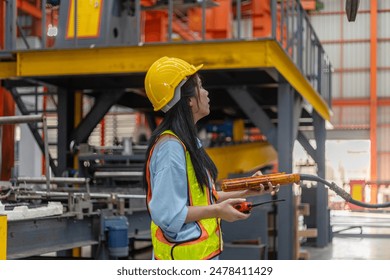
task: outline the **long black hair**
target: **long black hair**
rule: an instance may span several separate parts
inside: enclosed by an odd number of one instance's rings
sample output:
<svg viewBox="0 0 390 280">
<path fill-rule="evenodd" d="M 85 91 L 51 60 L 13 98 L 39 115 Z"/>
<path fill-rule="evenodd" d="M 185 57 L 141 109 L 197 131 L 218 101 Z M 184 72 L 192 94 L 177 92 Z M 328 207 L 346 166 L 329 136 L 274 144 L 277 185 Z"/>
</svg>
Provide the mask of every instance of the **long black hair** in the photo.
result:
<svg viewBox="0 0 390 280">
<path fill-rule="evenodd" d="M 197 92 L 200 93 L 200 86 L 198 82 L 198 74 L 194 74 L 188 78 L 181 88 L 181 98 L 165 115 L 163 120 L 157 128 L 153 132 L 149 141 L 149 146 L 146 155 L 147 159 L 149 157 L 150 151 L 156 140 L 164 131 L 169 130 L 175 133 L 184 144 L 189 152 L 197 180 L 202 190 L 204 185 L 208 185 L 208 178 L 207 171 L 215 182 L 217 175 L 217 169 L 214 163 L 208 155 L 203 147 L 198 147 L 197 129 L 189 102 L 189 97 L 196 97 L 198 102 L 199 100 Z M 147 189 L 146 172 L 146 163 L 144 169 L 144 185 Z"/>
</svg>

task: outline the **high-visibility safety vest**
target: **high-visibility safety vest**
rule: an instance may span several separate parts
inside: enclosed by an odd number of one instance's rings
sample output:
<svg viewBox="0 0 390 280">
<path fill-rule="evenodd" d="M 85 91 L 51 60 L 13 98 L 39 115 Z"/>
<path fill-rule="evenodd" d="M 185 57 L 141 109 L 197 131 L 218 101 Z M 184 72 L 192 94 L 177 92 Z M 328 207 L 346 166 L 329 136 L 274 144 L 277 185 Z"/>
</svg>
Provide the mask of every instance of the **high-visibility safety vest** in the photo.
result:
<svg viewBox="0 0 390 280">
<path fill-rule="evenodd" d="M 211 259 L 220 254 L 222 251 L 223 244 L 219 218 L 208 218 L 196 222 L 202 232 L 198 237 L 187 241 L 174 243 L 165 238 L 164 234 L 161 228 L 156 225 L 152 220 L 151 224 L 151 234 L 154 251 L 154 258 L 160 260 L 192 260 Z M 189 154 L 183 142 L 172 131 L 168 130 L 163 132 L 160 136 L 168 134 L 177 138 L 183 146 L 185 151 L 188 185 L 189 206 L 204 206 L 212 204 L 209 190 L 207 186 L 203 186 L 203 193 L 200 188 L 195 175 L 195 171 Z M 149 203 L 152 197 L 150 178 L 150 172 L 149 168 L 151 156 L 157 142 L 157 140 L 152 148 L 148 157 L 146 169 L 147 189 L 147 202 Z M 214 186 L 212 186 L 213 196 L 217 195 Z"/>
</svg>

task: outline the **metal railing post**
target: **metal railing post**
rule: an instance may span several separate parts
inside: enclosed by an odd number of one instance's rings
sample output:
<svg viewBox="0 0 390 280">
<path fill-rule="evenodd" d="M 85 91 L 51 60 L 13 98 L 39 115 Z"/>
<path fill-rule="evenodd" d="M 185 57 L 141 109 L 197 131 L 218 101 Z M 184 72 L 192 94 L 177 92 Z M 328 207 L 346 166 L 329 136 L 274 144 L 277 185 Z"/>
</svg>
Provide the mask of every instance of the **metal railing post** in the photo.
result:
<svg viewBox="0 0 390 280">
<path fill-rule="evenodd" d="M 46 21 L 46 0 L 41 0 L 41 6 L 42 4 L 41 11 L 42 15 L 41 22 L 42 29 L 41 40 L 42 47 L 43 49 L 46 48 L 46 38 L 47 34 Z"/>
<path fill-rule="evenodd" d="M 136 26 L 136 33 L 137 43 L 138 45 L 141 41 L 141 7 L 140 0 L 135 0 L 135 8 Z"/>
<path fill-rule="evenodd" d="M 78 12 L 77 5 L 78 7 L 78 0 L 74 0 L 73 5 L 74 3 L 74 43 L 76 48 L 78 44 L 78 39 L 77 28 L 78 22 L 77 18 Z"/>
<path fill-rule="evenodd" d="M 242 17 L 241 12 L 241 0 L 237 0 L 236 3 L 236 7 L 237 23 L 237 38 L 240 39 L 241 39 L 241 21 Z"/>
<path fill-rule="evenodd" d="M 206 0 L 203 0 L 202 3 L 202 40 L 205 41 L 206 39 Z"/>
<path fill-rule="evenodd" d="M 6 1 L 5 18 L 5 42 L 4 46 L 6 51 L 12 51 L 16 49 L 16 41 L 17 21 L 16 23 L 17 14 L 16 1 Z"/>
<path fill-rule="evenodd" d="M 7 124 L 32 123 L 41 122 L 42 122 L 43 126 L 44 136 L 44 149 L 45 159 L 46 179 L 47 191 L 50 192 L 50 176 L 49 171 L 50 173 L 49 158 L 48 136 L 47 123 L 46 116 L 42 115 L 24 115 L 22 116 L 10 116 L 0 117 L 0 125 Z"/>
<path fill-rule="evenodd" d="M 299 2 L 297 1 L 296 0 L 296 5 L 297 9 L 296 13 L 297 17 L 297 25 L 298 37 L 297 62 L 298 66 L 301 71 L 303 70 L 303 24 L 303 20 L 304 20 L 302 8 Z"/>
<path fill-rule="evenodd" d="M 172 40 L 173 26 L 172 28 L 173 22 L 173 0 L 168 0 L 168 41 L 171 42 Z"/>
<path fill-rule="evenodd" d="M 272 27 L 272 37 L 275 41 L 277 39 L 276 36 L 277 20 L 277 5 L 276 0 L 271 0 L 271 9 Z"/>
</svg>

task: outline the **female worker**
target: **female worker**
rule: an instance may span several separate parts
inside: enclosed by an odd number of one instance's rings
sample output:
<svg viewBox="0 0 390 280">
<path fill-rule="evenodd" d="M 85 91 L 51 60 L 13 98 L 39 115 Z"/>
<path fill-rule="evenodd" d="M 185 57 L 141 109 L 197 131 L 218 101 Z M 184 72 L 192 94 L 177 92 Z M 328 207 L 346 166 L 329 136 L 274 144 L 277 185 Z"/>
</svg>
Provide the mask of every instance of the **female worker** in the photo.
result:
<svg viewBox="0 0 390 280">
<path fill-rule="evenodd" d="M 225 193 L 216 191 L 214 185 L 217 175 L 217 168 L 205 151 L 197 135 L 196 123 L 210 113 L 208 91 L 202 87 L 202 83 L 197 73 L 203 65 L 194 66 L 179 58 L 163 57 L 153 63 L 146 74 L 145 83 L 146 93 L 156 112 L 161 109 L 165 114 L 164 119 L 151 136 L 144 173 L 144 182 L 147 189 L 147 206 L 152 219 L 151 226 L 151 233 L 153 248 L 153 258 L 162 260 L 179 259 L 215 259 L 222 251 L 222 238 L 220 226 L 220 219 L 231 222 L 249 218 L 248 214 L 241 213 L 232 206 L 236 204 L 245 201 L 245 197 L 278 191 L 279 186 L 270 186 L 269 191 L 264 191 L 264 187 L 260 185 L 258 190 L 249 190 Z"/>
</svg>

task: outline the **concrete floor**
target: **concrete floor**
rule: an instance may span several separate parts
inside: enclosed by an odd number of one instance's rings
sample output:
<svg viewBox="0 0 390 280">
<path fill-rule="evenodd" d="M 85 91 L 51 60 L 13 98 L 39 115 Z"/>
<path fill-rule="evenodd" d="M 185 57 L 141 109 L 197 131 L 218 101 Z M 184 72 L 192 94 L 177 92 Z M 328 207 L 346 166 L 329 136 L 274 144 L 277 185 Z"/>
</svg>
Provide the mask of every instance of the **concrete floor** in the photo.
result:
<svg viewBox="0 0 390 280">
<path fill-rule="evenodd" d="M 309 253 L 309 260 L 390 260 L 390 213 L 370 212 L 333 211 L 331 211 L 331 222 L 333 234 L 332 242 L 328 244 L 325 248 L 319 248 L 303 244 L 301 248 Z M 144 252 L 137 255 L 135 259 L 140 259 L 151 260 L 151 249 Z M 144 246 L 146 244 L 140 244 Z"/>
<path fill-rule="evenodd" d="M 339 211 L 331 211 L 331 222 L 333 234 L 332 242 L 324 248 L 319 248 L 303 245 L 301 248 L 309 252 L 309 259 L 316 260 L 390 260 L 390 213 L 382 212 L 361 212 Z"/>
</svg>

